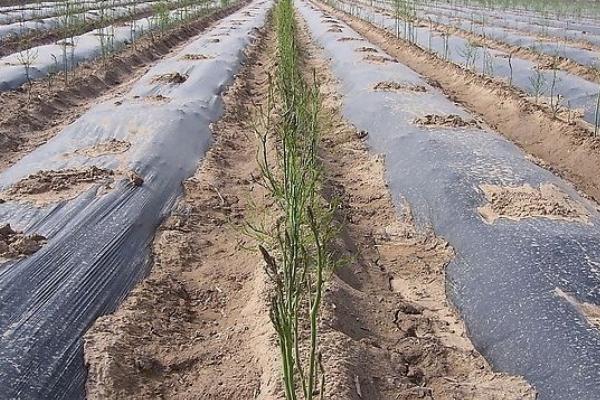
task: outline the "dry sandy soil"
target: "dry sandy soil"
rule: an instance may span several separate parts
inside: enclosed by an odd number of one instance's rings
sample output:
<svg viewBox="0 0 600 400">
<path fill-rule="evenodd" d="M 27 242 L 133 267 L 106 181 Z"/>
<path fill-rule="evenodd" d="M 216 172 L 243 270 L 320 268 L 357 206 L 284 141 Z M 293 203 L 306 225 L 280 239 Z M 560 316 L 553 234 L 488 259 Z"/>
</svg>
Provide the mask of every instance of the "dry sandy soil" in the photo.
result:
<svg viewBox="0 0 600 400">
<path fill-rule="evenodd" d="M 40 235 L 35 234 L 31 235 L 26 235 L 21 232 L 13 230 L 9 224 L 0 225 L 0 262 L 7 260 L 29 255 L 34 253 L 40 249 L 42 245 L 46 243 L 46 238 Z"/>
<path fill-rule="evenodd" d="M 154 264 L 150 276 L 133 291 L 117 313 L 101 318 L 86 336 L 85 350 L 89 373 L 87 388 L 89 399 L 281 399 L 278 352 L 267 310 L 267 286 L 262 260 L 252 240 L 242 232 L 245 218 L 255 218 L 273 203 L 259 183 L 256 158 L 257 140 L 253 133 L 257 115 L 256 106 L 266 103 L 268 72 L 274 69 L 274 30 L 267 29 L 251 52 L 249 62 L 226 97 L 227 113 L 214 127 L 216 141 L 195 175 L 184 183 L 185 195 L 160 229 L 153 246 Z M 463 324 L 445 299 L 444 267 L 454 254 L 448 244 L 429 233 L 418 233 L 411 221 L 409 210 L 402 210 L 403 218 L 399 218 L 386 186 L 382 159 L 368 151 L 362 135 L 343 121 L 339 113 L 339 99 L 327 65 L 303 28 L 300 40 L 305 51 L 304 69 L 309 77 L 315 68 L 325 100 L 323 122 L 328 124 L 320 153 L 326 176 L 326 193 L 342 200 L 338 217 L 344 227 L 335 245 L 337 255 L 350 261 L 330 277 L 324 298 L 324 308 L 320 324 L 327 399 L 535 399 L 535 394 L 522 379 L 494 373 L 468 340 Z"/>
<path fill-rule="evenodd" d="M 500 218 L 519 220 L 525 218 L 537 218 L 541 217 L 551 219 L 577 220 L 586 223 L 588 221 L 589 214 L 584 206 L 574 201 L 557 187 L 551 184 L 542 184 L 538 189 L 528 185 L 513 187 L 505 187 L 493 185 L 482 185 L 481 189 L 488 202 L 477 209 L 486 222 L 493 223 Z"/>
</svg>

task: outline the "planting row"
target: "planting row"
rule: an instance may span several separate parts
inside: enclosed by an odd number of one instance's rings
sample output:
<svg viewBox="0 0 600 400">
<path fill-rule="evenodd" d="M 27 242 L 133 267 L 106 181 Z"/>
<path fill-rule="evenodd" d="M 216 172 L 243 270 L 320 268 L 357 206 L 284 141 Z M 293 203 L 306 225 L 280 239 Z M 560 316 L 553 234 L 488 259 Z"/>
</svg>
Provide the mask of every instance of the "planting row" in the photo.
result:
<svg viewBox="0 0 600 400">
<path fill-rule="evenodd" d="M 410 24 L 412 18 L 419 18 L 421 27 L 431 25 L 429 29 L 435 29 L 437 33 L 446 31 L 445 27 L 452 27 L 458 29 L 464 33 L 476 35 L 484 39 L 491 39 L 501 44 L 527 49 L 533 52 L 553 58 L 556 64 L 560 64 L 565 59 L 589 68 L 596 68 L 600 66 L 600 52 L 576 46 L 572 46 L 558 41 L 551 41 L 534 36 L 529 36 L 514 30 L 496 26 L 493 21 L 485 20 L 485 22 L 478 21 L 477 25 L 471 20 L 460 17 L 449 17 L 439 13 L 435 8 L 425 7 L 421 10 L 407 10 L 396 8 L 397 5 L 386 0 L 378 1 L 363 1 L 358 2 L 388 12 L 393 16 L 398 16 L 402 24 Z M 600 42 L 600 35 L 588 35 L 589 40 Z M 469 45 L 482 48 L 482 44 L 476 43 L 477 39 L 469 41 Z M 441 24 L 441 29 L 434 27 Z"/>
<path fill-rule="evenodd" d="M 84 396 L 85 369 L 83 365 L 81 336 L 98 316 L 113 311 L 135 283 L 146 274 L 150 246 L 155 229 L 180 195 L 182 181 L 192 173 L 211 142 L 210 124 L 219 118 L 223 111 L 221 94 L 234 78 L 245 58 L 244 50 L 253 39 L 255 29 L 263 25 L 271 2 L 259 1 L 246 6 L 209 30 L 175 54 L 152 67 L 124 96 L 94 106 L 74 123 L 0 175 L 0 220 L 10 222 L 11 228 L 3 228 L 2 234 L 11 235 L 10 229 L 21 230 L 32 240 L 45 243 L 30 257 L 0 260 L 0 356 L 4 361 L 0 366 L 0 380 L 6 398 L 76 399 Z M 30 254 L 34 251 L 16 246 L 12 250 Z"/>
<path fill-rule="evenodd" d="M 506 36 L 510 39 L 519 36 L 519 32 L 523 32 L 544 37 L 548 37 L 589 43 L 600 47 L 600 20 L 585 24 L 566 21 L 552 21 L 541 18 L 525 18 L 518 16 L 497 15 L 483 11 L 476 13 L 465 10 L 447 10 L 437 7 L 421 6 L 418 15 L 423 18 L 442 18 L 440 23 L 447 25 L 453 25 L 461 29 L 468 30 L 476 29 L 482 32 L 498 37 Z M 505 28 L 496 30 L 487 30 L 486 27 Z M 523 40 L 526 42 L 534 39 L 525 36 Z"/>
<path fill-rule="evenodd" d="M 390 191 L 400 210 L 407 201 L 420 227 L 431 226 L 455 248 L 456 256 L 446 270 L 449 295 L 463 316 L 474 344 L 496 369 L 524 377 L 537 388 L 541 400 L 595 399 L 600 385 L 600 331 L 594 328 L 593 320 L 582 304 L 600 304 L 600 274 L 596 267 L 599 263 L 600 217 L 593 204 L 581 197 L 571 185 L 536 165 L 516 146 L 486 127 L 467 111 L 456 105 L 416 73 L 393 59 L 340 21 L 301 1 L 296 2 L 315 38 L 332 62 L 332 70 L 339 82 L 344 116 L 361 131 L 368 132 L 367 139 L 373 150 L 384 155 Z"/>
<path fill-rule="evenodd" d="M 442 5 L 450 9 L 467 9 L 473 12 L 477 12 L 481 11 L 492 12 L 497 15 L 507 14 L 510 18 L 516 15 L 553 21 L 576 21 L 595 22 L 600 19 L 600 9 L 595 1 L 580 0 L 572 2 L 566 2 L 563 0 L 547 0 L 543 1 L 535 0 L 464 0 L 460 1 L 454 0 L 443 0 L 439 1 L 435 0 L 436 5 Z"/>
<path fill-rule="evenodd" d="M 531 96 L 536 103 L 545 102 L 555 115 L 564 115 L 565 119 L 573 120 L 580 117 L 593 126 L 595 130 L 600 121 L 597 120 L 600 85 L 584 79 L 576 75 L 560 70 L 554 65 L 545 67 L 526 59 L 516 57 L 503 51 L 477 46 L 467 39 L 456 35 L 440 34 L 426 27 L 406 24 L 375 7 L 364 5 L 348 4 L 344 2 L 333 0 L 330 4 L 339 9 L 370 22 L 411 42 L 443 59 L 485 75 L 500 79 Z"/>
<path fill-rule="evenodd" d="M 18 9 L 12 9 L 4 11 L 0 11 L 0 25 L 16 23 L 23 23 L 29 21 L 39 21 L 45 18 L 60 16 L 68 14 L 82 13 L 93 10 L 108 9 L 131 4 L 138 2 L 130 0 L 102 0 L 97 2 L 89 1 L 84 1 L 64 0 L 42 5 L 30 5 L 30 7 Z"/>
<path fill-rule="evenodd" d="M 28 23 L 18 23 L 0 26 L 0 50 L 3 43 L 6 44 L 12 42 L 19 41 L 18 46 L 19 50 L 23 50 L 36 44 L 37 38 L 46 34 L 56 33 L 59 36 L 65 36 L 82 33 L 92 30 L 96 26 L 104 26 L 109 25 L 120 19 L 124 19 L 132 20 L 152 11 L 161 1 L 149 1 L 143 3 L 98 11 L 94 10 L 79 14 L 74 14 L 69 16 L 53 17 L 38 21 L 32 21 Z"/>
<path fill-rule="evenodd" d="M 7 40 L 35 33 L 41 33 L 59 29 L 66 30 L 73 30 L 100 21 L 109 21 L 128 16 L 132 16 L 140 13 L 152 11 L 152 4 L 158 4 L 158 1 L 148 1 L 110 8 L 95 10 L 91 10 L 79 13 L 74 12 L 67 15 L 47 18 L 38 20 L 0 25 L 0 45 Z"/>
<path fill-rule="evenodd" d="M 188 20 L 202 14 L 219 7 L 221 2 L 213 1 L 203 3 L 191 5 L 182 8 L 118 25 L 111 25 L 94 30 L 81 35 L 64 39 L 55 44 L 44 45 L 31 48 L 0 58 L 0 91 L 4 91 L 16 89 L 26 83 L 58 73 L 66 74 L 80 63 L 107 56 L 117 51 L 124 46 L 132 43 L 143 34 L 154 31 L 163 30 L 173 23 Z"/>
<path fill-rule="evenodd" d="M 449 16 L 461 16 L 468 19 L 479 18 L 501 20 L 504 16 L 506 24 L 520 24 L 512 26 L 516 27 L 523 23 L 545 27 L 586 31 L 590 28 L 595 30 L 600 24 L 599 18 L 587 18 L 582 16 L 576 17 L 562 17 L 558 18 L 535 12 L 519 10 L 497 10 L 486 8 L 478 8 L 466 5 L 454 6 L 449 6 L 442 3 L 435 3 L 434 8 L 444 12 Z M 423 8 L 428 8 L 429 3 Z"/>
</svg>

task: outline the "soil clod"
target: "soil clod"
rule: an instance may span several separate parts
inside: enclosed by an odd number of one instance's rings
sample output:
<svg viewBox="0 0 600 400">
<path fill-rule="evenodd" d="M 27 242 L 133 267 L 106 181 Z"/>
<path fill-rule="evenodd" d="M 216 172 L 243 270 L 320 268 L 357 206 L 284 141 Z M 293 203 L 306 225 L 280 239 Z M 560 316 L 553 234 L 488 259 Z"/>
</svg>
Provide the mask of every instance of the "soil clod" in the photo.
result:
<svg viewBox="0 0 600 400">
<path fill-rule="evenodd" d="M 368 47 L 362 46 L 364 47 L 360 47 L 354 50 L 357 52 L 370 53 L 378 53 L 378 50 L 372 47 Z"/>
<path fill-rule="evenodd" d="M 416 84 L 408 83 L 402 83 L 391 81 L 383 81 L 378 83 L 374 86 L 373 90 L 377 91 L 394 92 L 405 91 L 409 91 L 423 93 L 427 91 L 425 86 Z"/>
<path fill-rule="evenodd" d="M 461 116 L 454 114 L 445 115 L 431 114 L 426 115 L 418 118 L 414 121 L 416 125 L 429 126 L 437 126 L 457 128 L 472 127 L 480 128 L 479 123 L 473 119 L 469 120 L 464 120 Z"/>
<path fill-rule="evenodd" d="M 43 236 L 38 234 L 26 235 L 11 228 L 10 224 L 5 224 L 0 227 L 0 259 L 10 259 L 33 254 L 39 250 L 46 242 L 46 238 Z"/>
<path fill-rule="evenodd" d="M 397 63 L 398 61 L 395 59 L 390 57 L 378 55 L 370 54 L 369 54 L 364 57 L 363 56 L 363 60 L 373 64 Z"/>
<path fill-rule="evenodd" d="M 182 59 L 191 61 L 200 60 L 204 60 L 213 59 L 214 57 L 215 56 L 200 54 L 187 54 L 183 56 Z"/>
<path fill-rule="evenodd" d="M 488 203 L 477 209 L 486 223 L 493 223 L 500 218 L 519 220 L 526 218 L 545 218 L 587 222 L 589 214 L 583 206 L 572 199 L 557 187 L 551 184 L 543 184 L 538 188 L 534 188 L 528 185 L 513 187 L 506 187 L 494 185 L 480 185 Z"/>
<path fill-rule="evenodd" d="M 134 187 L 140 187 L 143 185 L 144 181 L 144 179 L 135 172 L 134 171 L 130 171 L 129 176 L 130 181 Z"/>
<path fill-rule="evenodd" d="M 180 72 L 176 72 L 174 73 L 170 73 L 157 76 L 154 80 L 154 82 L 160 83 L 177 84 L 181 84 L 185 82 L 188 78 L 188 76 L 184 74 L 178 73 Z"/>
</svg>

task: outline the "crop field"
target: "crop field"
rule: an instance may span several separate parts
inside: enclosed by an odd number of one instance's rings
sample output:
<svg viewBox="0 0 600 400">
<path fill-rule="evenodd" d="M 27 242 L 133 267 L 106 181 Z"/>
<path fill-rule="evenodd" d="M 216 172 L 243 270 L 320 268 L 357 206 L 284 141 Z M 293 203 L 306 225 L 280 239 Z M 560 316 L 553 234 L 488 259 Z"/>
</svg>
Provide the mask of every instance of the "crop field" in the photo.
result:
<svg viewBox="0 0 600 400">
<path fill-rule="evenodd" d="M 600 3 L 589 0 L 103 0 L 0 1 L 0 399 L 411 400 L 600 400 Z"/>
</svg>

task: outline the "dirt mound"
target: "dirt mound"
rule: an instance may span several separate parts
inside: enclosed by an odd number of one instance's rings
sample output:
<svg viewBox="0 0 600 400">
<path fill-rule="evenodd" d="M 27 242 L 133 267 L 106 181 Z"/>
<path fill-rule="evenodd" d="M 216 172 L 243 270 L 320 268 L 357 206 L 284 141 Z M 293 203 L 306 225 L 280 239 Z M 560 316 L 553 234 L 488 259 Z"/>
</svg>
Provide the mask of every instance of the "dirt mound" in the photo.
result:
<svg viewBox="0 0 600 400">
<path fill-rule="evenodd" d="M 4 191 L 0 193 L 0 197 L 4 200 L 8 200 L 32 202 L 38 205 L 43 205 L 66 199 L 72 198 L 90 188 L 94 183 L 99 182 L 104 183 L 106 187 L 115 180 L 115 171 L 100 168 L 93 166 L 82 169 L 70 169 L 55 171 L 56 170 L 41 171 L 31 175 L 14 184 Z"/>
<path fill-rule="evenodd" d="M 5 259 L 17 258 L 23 256 L 28 256 L 38 251 L 46 241 L 45 237 L 37 234 L 29 235 L 24 235 L 23 233 L 13 230 L 9 224 L 6 224 L 0 227 L 0 260 Z"/>
<path fill-rule="evenodd" d="M 474 127 L 478 128 L 480 127 L 478 122 L 472 119 L 470 120 L 464 120 L 461 116 L 454 114 L 444 115 L 432 114 L 428 114 L 424 116 L 417 118 L 414 122 L 415 124 L 425 126 L 437 126 L 457 128 L 470 127 Z"/>
<path fill-rule="evenodd" d="M 196 60 L 205 60 L 212 59 L 215 57 L 211 55 L 197 54 L 187 54 L 182 57 L 183 60 L 195 61 Z"/>
<path fill-rule="evenodd" d="M 91 157 L 96 157 L 109 154 L 118 154 L 126 152 L 131 147 L 131 143 L 126 141 L 122 141 L 117 139 L 110 139 L 110 140 L 102 142 L 86 148 L 76 150 L 75 153 L 85 155 Z"/>
<path fill-rule="evenodd" d="M 332 27 L 328 29 L 327 32 L 337 33 L 341 33 L 343 30 L 341 28 L 337 27 Z"/>
<path fill-rule="evenodd" d="M 480 185 L 488 203 L 477 209 L 486 222 L 493 223 L 500 218 L 519 220 L 525 218 L 539 218 L 560 219 L 587 222 L 589 215 L 585 208 L 580 204 L 571 199 L 568 195 L 552 184 L 543 184 L 538 188 L 534 188 L 528 185 L 516 187 L 507 187 L 492 185 Z"/>
<path fill-rule="evenodd" d="M 342 42 L 349 41 L 364 41 L 364 39 L 363 38 L 349 37 L 343 37 L 336 40 Z"/>
<path fill-rule="evenodd" d="M 372 47 L 366 47 L 362 46 L 364 47 L 360 47 L 354 50 L 357 52 L 372 53 L 378 53 L 378 50 Z"/>
<path fill-rule="evenodd" d="M 391 81 L 383 81 L 376 84 L 372 89 L 376 91 L 395 92 L 404 91 L 409 91 L 423 93 L 427 91 L 425 87 L 426 86 L 409 83 L 402 83 Z"/>
<path fill-rule="evenodd" d="M 382 56 L 378 55 L 369 54 L 364 57 L 363 56 L 363 60 L 373 64 L 397 63 L 398 61 L 395 59 L 386 56 Z"/>
<path fill-rule="evenodd" d="M 181 84 L 185 82 L 188 78 L 187 74 L 182 74 L 178 72 L 173 72 L 175 73 L 169 73 L 161 75 L 158 76 L 154 78 L 153 82 L 159 83 L 176 84 Z"/>
</svg>

